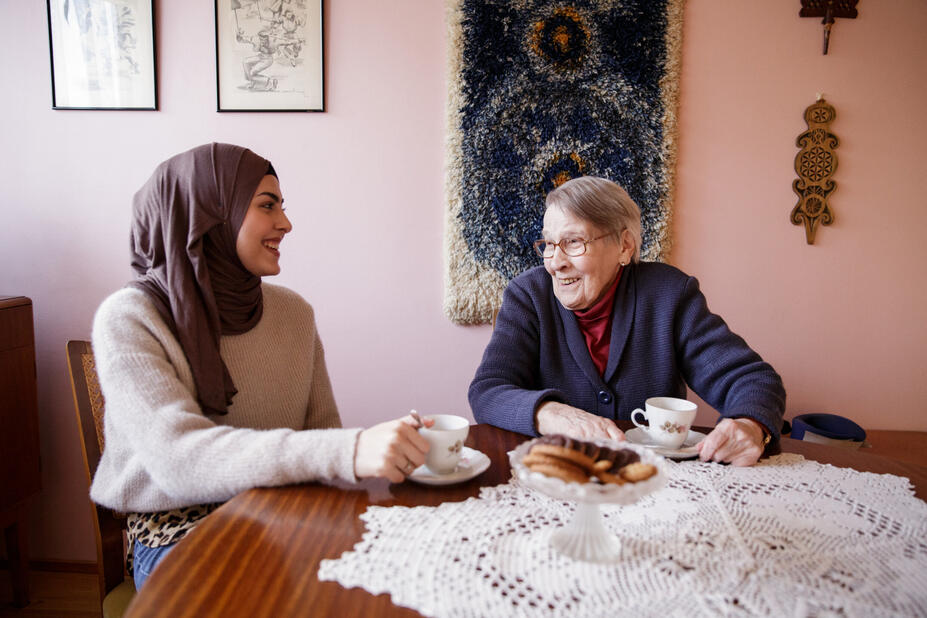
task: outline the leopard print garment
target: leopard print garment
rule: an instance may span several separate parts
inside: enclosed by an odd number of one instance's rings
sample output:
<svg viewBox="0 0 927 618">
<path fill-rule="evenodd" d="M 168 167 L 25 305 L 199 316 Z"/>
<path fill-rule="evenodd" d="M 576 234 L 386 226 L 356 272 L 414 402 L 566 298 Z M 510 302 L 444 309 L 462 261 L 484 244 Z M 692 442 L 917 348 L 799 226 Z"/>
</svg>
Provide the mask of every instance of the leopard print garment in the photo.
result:
<svg viewBox="0 0 927 618">
<path fill-rule="evenodd" d="M 128 538 L 127 567 L 129 573 L 133 575 L 134 545 L 136 540 L 145 546 L 154 548 L 169 545 L 177 542 L 191 530 L 204 518 L 218 508 L 223 503 L 212 503 L 208 504 L 184 507 L 167 511 L 147 513 L 128 513 L 126 517 Z"/>
</svg>

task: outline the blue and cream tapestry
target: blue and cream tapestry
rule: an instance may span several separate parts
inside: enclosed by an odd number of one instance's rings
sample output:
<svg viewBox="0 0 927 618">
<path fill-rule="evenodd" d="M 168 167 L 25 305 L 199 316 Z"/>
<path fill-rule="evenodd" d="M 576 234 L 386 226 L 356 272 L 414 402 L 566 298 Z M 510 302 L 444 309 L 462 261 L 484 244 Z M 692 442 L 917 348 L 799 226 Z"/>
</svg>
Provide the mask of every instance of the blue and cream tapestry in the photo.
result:
<svg viewBox="0 0 927 618">
<path fill-rule="evenodd" d="M 510 278 L 541 262 L 531 245 L 540 236 L 545 195 L 573 176 L 592 175 L 609 178 L 623 186 L 642 209 L 643 229 L 642 259 L 663 260 L 668 251 L 676 149 L 676 109 L 684 0 L 449 0 L 449 84 L 448 117 L 445 312 L 454 323 L 469 324 L 488 322 Z"/>
</svg>

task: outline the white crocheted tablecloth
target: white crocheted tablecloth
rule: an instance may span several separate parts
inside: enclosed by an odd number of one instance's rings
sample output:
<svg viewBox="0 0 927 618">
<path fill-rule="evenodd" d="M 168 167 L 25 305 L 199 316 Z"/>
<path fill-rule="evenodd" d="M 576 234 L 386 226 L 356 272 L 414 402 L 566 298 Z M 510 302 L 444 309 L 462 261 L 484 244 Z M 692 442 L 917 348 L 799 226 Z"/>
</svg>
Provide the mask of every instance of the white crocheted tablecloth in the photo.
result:
<svg viewBox="0 0 927 618">
<path fill-rule="evenodd" d="M 432 507 L 371 507 L 361 516 L 368 529 L 359 544 L 338 559 L 321 561 L 318 578 L 391 596 L 393 602 L 431 616 L 854 616 L 927 616 L 927 504 L 914 496 L 908 479 L 834 467 L 784 453 L 747 469 L 699 462 L 669 463 L 667 486 L 629 506 L 601 505 L 605 526 L 620 539 L 621 561 L 607 565 L 578 562 L 559 554 L 548 545 L 549 532 L 571 520 L 574 503 L 555 500 L 515 482 L 483 489 L 479 498 Z"/>
</svg>

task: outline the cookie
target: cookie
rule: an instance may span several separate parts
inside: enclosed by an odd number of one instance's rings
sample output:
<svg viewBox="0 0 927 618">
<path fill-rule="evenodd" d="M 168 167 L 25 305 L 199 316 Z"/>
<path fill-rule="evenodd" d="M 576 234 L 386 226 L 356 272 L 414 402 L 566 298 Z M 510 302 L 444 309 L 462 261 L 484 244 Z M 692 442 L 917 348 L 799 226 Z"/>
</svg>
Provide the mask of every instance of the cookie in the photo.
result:
<svg viewBox="0 0 927 618">
<path fill-rule="evenodd" d="M 584 469 L 572 462 L 552 455 L 530 452 L 522 460 L 523 464 L 530 467 L 536 464 L 569 465 L 576 467 L 581 470 Z"/>
<path fill-rule="evenodd" d="M 626 483 L 626 480 L 621 477 L 620 474 L 612 473 L 607 470 L 597 470 L 595 473 L 595 477 L 599 479 L 600 482 L 607 484 L 611 484 L 622 485 Z"/>
<path fill-rule="evenodd" d="M 547 444 L 557 446 L 563 446 L 582 453 L 588 456 L 594 460 L 598 459 L 598 455 L 601 447 L 591 442 L 587 442 L 561 434 L 547 434 L 537 439 L 536 444 Z"/>
<path fill-rule="evenodd" d="M 569 462 L 580 467 L 588 473 L 592 471 L 595 460 L 591 457 L 583 452 L 566 446 L 561 446 L 550 444 L 536 444 L 529 450 L 529 455 L 546 455 Z"/>
<path fill-rule="evenodd" d="M 580 468 L 574 465 L 567 463 L 536 463 L 528 466 L 530 470 L 543 474 L 550 477 L 558 478 L 566 482 L 574 482 L 582 484 L 589 481 L 589 476 Z"/>
<path fill-rule="evenodd" d="M 631 482 L 639 482 L 647 479 L 656 474 L 657 470 L 655 466 L 649 463 L 635 462 L 622 467 L 619 472 L 621 478 Z"/>
<path fill-rule="evenodd" d="M 606 470 L 616 474 L 623 467 L 628 464 L 640 461 L 640 456 L 634 451 L 630 449 L 617 449 L 603 448 L 597 458 L 600 462 L 604 460 L 610 462 L 610 467 Z"/>
</svg>

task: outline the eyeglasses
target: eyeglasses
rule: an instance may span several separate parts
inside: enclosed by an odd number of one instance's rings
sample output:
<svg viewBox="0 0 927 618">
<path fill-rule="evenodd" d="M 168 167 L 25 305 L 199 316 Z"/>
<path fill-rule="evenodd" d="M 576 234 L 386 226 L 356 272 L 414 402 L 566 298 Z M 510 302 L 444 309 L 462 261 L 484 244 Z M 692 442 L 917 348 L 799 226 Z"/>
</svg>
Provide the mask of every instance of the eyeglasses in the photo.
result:
<svg viewBox="0 0 927 618">
<path fill-rule="evenodd" d="M 572 257 L 577 257 L 586 253 L 587 245 L 592 242 L 611 235 L 611 233 L 607 233 L 589 240 L 585 240 L 581 238 L 566 238 L 556 243 L 541 239 L 534 242 L 533 246 L 537 254 L 541 257 L 547 259 L 553 257 L 558 246 L 565 255 Z"/>
</svg>

